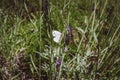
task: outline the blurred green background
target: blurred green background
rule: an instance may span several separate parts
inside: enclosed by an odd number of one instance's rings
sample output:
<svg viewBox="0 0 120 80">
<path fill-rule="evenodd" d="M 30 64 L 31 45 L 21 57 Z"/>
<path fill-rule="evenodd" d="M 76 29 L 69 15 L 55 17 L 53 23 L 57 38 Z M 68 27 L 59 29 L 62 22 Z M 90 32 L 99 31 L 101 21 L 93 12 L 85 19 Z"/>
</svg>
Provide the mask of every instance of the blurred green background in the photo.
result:
<svg viewBox="0 0 120 80">
<path fill-rule="evenodd" d="M 119 80 L 120 72 L 120 33 L 120 0 L 58 0 L 1 0 L 0 5 L 0 79 L 3 80 L 9 79 L 10 80 L 27 80 L 29 79 L 34 80 Z M 67 52 L 63 52 L 63 47 L 65 38 L 65 34 L 60 43 L 56 43 L 53 41 L 52 30 L 57 30 L 63 33 L 67 33 L 66 27 L 68 25 L 72 28 L 73 32 L 75 44 L 69 43 L 71 44 L 67 45 L 68 48 Z M 58 56 L 61 61 L 61 65 L 58 71 L 56 68 L 56 65 Z"/>
</svg>

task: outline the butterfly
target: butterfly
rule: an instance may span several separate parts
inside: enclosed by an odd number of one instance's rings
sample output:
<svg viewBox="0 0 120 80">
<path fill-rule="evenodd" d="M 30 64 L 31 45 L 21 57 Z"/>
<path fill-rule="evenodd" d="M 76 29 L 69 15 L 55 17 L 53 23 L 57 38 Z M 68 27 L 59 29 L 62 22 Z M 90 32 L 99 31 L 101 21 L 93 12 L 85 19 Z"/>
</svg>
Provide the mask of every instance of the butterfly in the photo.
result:
<svg viewBox="0 0 120 80">
<path fill-rule="evenodd" d="M 53 38 L 53 40 L 57 43 L 59 43 L 61 40 L 62 33 L 56 30 L 53 30 L 52 32 Z"/>
</svg>

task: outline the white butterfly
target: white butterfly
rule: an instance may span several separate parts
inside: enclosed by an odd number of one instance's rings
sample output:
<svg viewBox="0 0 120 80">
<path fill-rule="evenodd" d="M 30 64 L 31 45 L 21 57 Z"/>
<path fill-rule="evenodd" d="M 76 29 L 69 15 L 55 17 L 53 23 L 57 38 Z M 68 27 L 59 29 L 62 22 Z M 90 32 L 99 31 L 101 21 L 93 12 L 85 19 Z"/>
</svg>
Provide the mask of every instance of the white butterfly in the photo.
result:
<svg viewBox="0 0 120 80">
<path fill-rule="evenodd" d="M 53 38 L 54 36 L 53 40 L 57 43 L 59 43 L 61 41 L 61 37 L 62 33 L 56 30 L 53 30 L 52 32 Z"/>
</svg>

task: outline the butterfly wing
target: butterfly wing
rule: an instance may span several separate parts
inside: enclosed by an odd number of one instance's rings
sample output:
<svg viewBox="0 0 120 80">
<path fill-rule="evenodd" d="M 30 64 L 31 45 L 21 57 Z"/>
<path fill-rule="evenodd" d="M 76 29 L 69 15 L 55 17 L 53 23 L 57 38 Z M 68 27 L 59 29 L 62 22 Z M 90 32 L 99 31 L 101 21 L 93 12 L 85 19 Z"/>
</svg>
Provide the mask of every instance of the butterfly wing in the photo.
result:
<svg viewBox="0 0 120 80">
<path fill-rule="evenodd" d="M 62 33 L 58 31 L 54 30 L 53 29 L 52 34 L 54 38 L 53 40 L 58 43 L 59 41 L 60 43 L 60 40 Z"/>
</svg>

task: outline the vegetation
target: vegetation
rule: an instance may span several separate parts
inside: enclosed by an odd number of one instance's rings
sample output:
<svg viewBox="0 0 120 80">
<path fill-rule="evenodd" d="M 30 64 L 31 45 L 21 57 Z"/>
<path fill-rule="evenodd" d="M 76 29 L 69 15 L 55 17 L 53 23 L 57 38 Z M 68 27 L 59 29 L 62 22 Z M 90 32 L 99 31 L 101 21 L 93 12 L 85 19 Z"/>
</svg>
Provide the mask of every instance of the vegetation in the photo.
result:
<svg viewBox="0 0 120 80">
<path fill-rule="evenodd" d="M 84 1 L 76 0 L 41 0 L 37 1 L 31 0 L 20 1 L 14 0 L 1 0 L 0 7 L 0 65 L 0 79 L 3 80 L 30 80 L 28 79 L 35 80 L 116 80 L 120 79 L 120 39 L 120 10 L 119 12 L 120 5 L 120 1 L 116 0 L 82 0 Z M 56 30 L 62 33 L 61 42 L 57 43 L 53 41 L 52 30 Z M 66 37 L 69 33 L 66 27 L 69 26 L 72 30 L 73 37 L 68 40 L 69 42 L 67 45 L 65 41 Z M 66 52 L 64 49 L 67 47 Z"/>
</svg>

